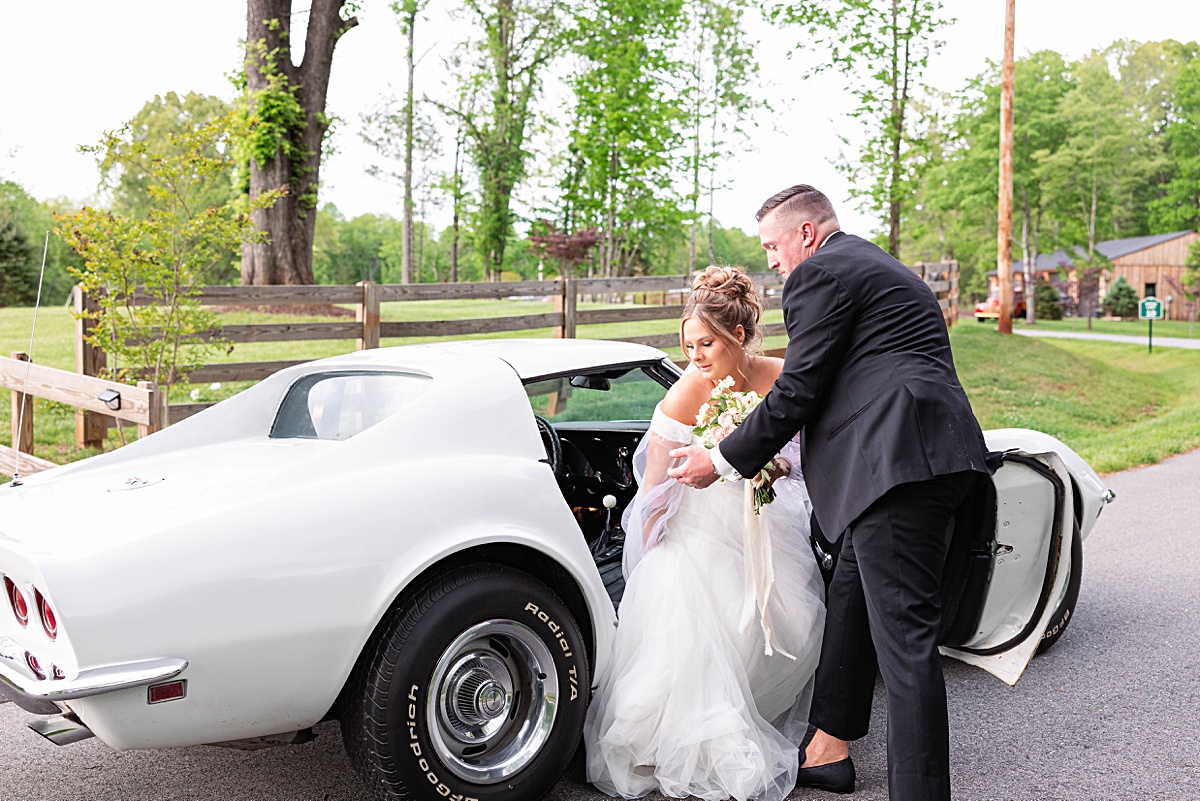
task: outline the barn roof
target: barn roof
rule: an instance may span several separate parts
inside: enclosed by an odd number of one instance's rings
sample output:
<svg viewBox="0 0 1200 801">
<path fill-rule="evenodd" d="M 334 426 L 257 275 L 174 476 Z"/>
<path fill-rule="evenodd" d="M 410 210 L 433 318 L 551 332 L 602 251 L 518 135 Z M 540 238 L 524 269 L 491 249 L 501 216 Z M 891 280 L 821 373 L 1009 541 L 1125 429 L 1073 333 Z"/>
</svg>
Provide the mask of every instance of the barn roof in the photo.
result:
<svg viewBox="0 0 1200 801">
<path fill-rule="evenodd" d="M 1153 247 L 1172 240 L 1189 235 L 1191 231 L 1178 232 L 1103 241 L 1096 244 L 1096 251 L 1111 260 Z M 1034 270 L 1055 270 L 1064 265 L 1068 266 L 1073 265 L 1075 257 L 1086 258 L 1086 249 L 1080 246 L 1075 246 L 1070 254 L 1061 248 L 1047 254 L 1039 254 Z"/>
<path fill-rule="evenodd" d="M 1191 231 L 1178 232 L 1106 241 L 1097 243 L 1096 249 L 1111 260 L 1142 250 L 1188 235 Z"/>
</svg>

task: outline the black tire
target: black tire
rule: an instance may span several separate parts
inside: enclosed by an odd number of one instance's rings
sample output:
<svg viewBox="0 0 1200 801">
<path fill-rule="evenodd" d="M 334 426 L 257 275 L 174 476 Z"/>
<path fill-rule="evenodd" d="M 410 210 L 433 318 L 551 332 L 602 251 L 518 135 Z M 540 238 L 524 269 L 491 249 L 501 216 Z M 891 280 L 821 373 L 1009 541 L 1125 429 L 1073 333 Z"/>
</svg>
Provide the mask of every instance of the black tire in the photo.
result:
<svg viewBox="0 0 1200 801">
<path fill-rule="evenodd" d="M 1049 650 L 1061 636 L 1069 624 L 1074 614 L 1080 591 L 1083 568 L 1082 540 L 1077 523 L 1073 531 L 1068 580 L 1062 599 L 1052 614 L 1051 622 L 1043 635 L 1035 653 L 1042 654 Z"/>
<path fill-rule="evenodd" d="M 498 564 L 469 564 L 436 574 L 405 595 L 383 620 L 352 674 L 339 709 L 344 744 L 352 764 L 378 801 L 400 799 L 477 801 L 541 799 L 559 778 L 579 744 L 589 695 L 590 679 L 584 640 L 566 605 L 547 586 L 526 573 Z"/>
</svg>

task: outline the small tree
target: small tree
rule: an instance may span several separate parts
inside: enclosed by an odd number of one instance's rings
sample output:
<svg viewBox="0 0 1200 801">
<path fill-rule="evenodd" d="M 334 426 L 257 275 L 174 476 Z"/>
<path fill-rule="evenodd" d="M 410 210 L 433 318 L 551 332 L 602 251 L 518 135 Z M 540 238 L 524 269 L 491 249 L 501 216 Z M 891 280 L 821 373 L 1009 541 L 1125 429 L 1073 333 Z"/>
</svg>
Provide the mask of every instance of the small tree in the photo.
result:
<svg viewBox="0 0 1200 801">
<path fill-rule="evenodd" d="M 211 271 L 227 261 L 228 253 L 243 243 L 255 242 L 265 236 L 254 227 L 250 213 L 270 206 L 283 193 L 278 189 L 262 193 L 251 202 L 241 198 L 207 208 L 202 199 L 213 197 L 214 183 L 229 180 L 234 140 L 243 133 L 233 115 L 228 115 L 173 135 L 170 148 L 149 158 L 144 142 L 130 141 L 128 128 L 105 134 L 99 145 L 81 149 L 106 160 L 125 161 L 143 171 L 149 205 L 143 216 L 127 216 L 87 207 L 71 216 L 59 216 L 56 230 L 84 260 L 83 269 L 71 268 L 83 290 L 95 298 L 99 307 L 88 342 L 114 358 L 106 373 L 114 379 L 146 378 L 169 390 L 170 384 L 184 380 L 209 352 L 230 348 L 218 335 L 220 325 L 215 315 L 202 309 L 196 299 Z"/>
<path fill-rule="evenodd" d="M 1077 301 L 1077 310 L 1079 315 L 1087 319 L 1087 329 L 1091 331 L 1093 318 L 1100 304 L 1099 292 L 1102 279 L 1111 265 L 1108 259 L 1098 253 L 1093 253 L 1090 257 L 1076 256 L 1072 269 L 1074 270 L 1074 288 Z"/>
<path fill-rule="evenodd" d="M 1109 315 L 1124 318 L 1130 318 L 1136 316 L 1138 312 L 1138 297 L 1136 292 L 1121 275 L 1111 285 L 1102 305 L 1104 312 Z"/>
<path fill-rule="evenodd" d="M 544 233 L 530 235 L 529 239 L 533 250 L 542 257 L 553 259 L 557 262 L 560 275 L 565 278 L 573 275 L 576 267 L 585 261 L 600 238 L 598 230 L 592 227 L 571 233 L 560 232 L 549 220 L 543 219 L 538 222 Z"/>
<path fill-rule="evenodd" d="M 1035 283 L 1034 295 L 1035 317 L 1039 320 L 1060 320 L 1064 317 L 1060 292 L 1051 281 L 1040 280 Z"/>
</svg>

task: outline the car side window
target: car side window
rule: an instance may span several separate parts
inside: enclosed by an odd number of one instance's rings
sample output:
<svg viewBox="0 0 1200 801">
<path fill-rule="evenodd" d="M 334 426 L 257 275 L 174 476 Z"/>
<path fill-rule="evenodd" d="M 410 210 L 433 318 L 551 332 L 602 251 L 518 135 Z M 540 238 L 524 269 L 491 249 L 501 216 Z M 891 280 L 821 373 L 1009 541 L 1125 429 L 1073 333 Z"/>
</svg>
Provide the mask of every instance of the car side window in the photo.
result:
<svg viewBox="0 0 1200 801">
<path fill-rule="evenodd" d="M 281 403 L 270 433 L 271 438 L 288 438 L 345 440 L 373 426 L 396 413 L 428 390 L 431 381 L 427 377 L 410 374 L 376 371 L 343 371 L 305 376 L 292 385 Z"/>
<path fill-rule="evenodd" d="M 545 379 L 526 383 L 525 389 L 534 413 L 556 423 L 577 421 L 596 422 L 635 420 L 649 420 L 657 403 L 666 395 L 666 387 L 641 368 L 622 371 L 589 373 Z"/>
</svg>

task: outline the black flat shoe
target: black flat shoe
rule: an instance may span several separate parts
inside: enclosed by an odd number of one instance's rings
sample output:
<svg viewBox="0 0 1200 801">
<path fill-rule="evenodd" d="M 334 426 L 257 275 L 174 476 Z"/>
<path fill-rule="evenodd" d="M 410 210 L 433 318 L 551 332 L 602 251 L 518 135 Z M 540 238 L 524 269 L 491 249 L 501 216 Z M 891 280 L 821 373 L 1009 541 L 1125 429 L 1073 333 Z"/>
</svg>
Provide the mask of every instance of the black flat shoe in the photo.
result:
<svg viewBox="0 0 1200 801">
<path fill-rule="evenodd" d="M 855 786 L 855 771 L 851 757 L 815 767 L 801 767 L 798 772 L 797 787 L 810 787 L 835 793 L 844 794 L 853 793 Z"/>
</svg>

